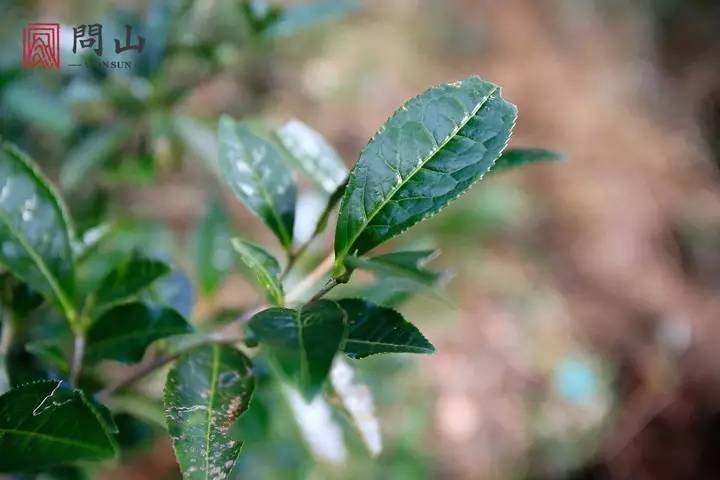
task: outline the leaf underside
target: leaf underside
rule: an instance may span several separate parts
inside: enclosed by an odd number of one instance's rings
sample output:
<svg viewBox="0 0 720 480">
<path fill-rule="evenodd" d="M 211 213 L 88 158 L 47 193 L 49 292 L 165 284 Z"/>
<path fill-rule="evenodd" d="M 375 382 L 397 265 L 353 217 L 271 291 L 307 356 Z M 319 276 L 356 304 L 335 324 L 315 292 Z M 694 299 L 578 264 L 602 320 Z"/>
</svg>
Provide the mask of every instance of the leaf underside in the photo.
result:
<svg viewBox="0 0 720 480">
<path fill-rule="evenodd" d="M 335 234 L 336 276 L 344 274 L 343 260 L 349 254 L 360 255 L 439 211 L 451 201 L 463 193 L 489 170 L 507 144 L 516 118 L 516 107 L 502 98 L 498 87 L 477 77 L 471 77 L 459 82 L 437 86 L 410 100 L 392 116 L 368 143 L 350 174 L 349 183 L 342 201 Z"/>
<path fill-rule="evenodd" d="M 255 385 L 251 364 L 247 357 L 234 347 L 216 344 L 197 348 L 183 355 L 172 368 L 168 374 L 164 395 L 164 405 L 169 433 L 172 439 L 175 452 L 184 479 L 189 480 L 223 479 L 228 477 L 234 466 L 242 446 L 242 441 L 232 438 L 230 430 L 235 421 L 247 410 Z"/>
</svg>

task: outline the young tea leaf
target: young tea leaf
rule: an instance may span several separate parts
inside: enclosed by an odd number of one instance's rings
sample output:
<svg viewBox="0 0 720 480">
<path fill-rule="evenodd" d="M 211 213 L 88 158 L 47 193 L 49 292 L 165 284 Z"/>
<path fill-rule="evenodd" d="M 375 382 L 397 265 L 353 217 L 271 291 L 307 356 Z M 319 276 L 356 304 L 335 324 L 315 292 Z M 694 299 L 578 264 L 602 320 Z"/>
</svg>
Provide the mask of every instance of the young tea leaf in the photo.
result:
<svg viewBox="0 0 720 480">
<path fill-rule="evenodd" d="M 197 348 L 180 357 L 168 374 L 164 395 L 164 404 L 168 428 L 184 480 L 203 480 L 227 478 L 234 466 L 243 442 L 232 438 L 230 428 L 247 409 L 255 386 L 251 363 L 244 354 L 230 346 L 216 344 Z"/>
<path fill-rule="evenodd" d="M 333 358 L 341 346 L 347 333 L 346 315 L 336 302 L 326 300 L 319 300 L 296 310 L 284 308 L 269 308 L 255 315 L 249 322 L 249 327 L 255 337 L 262 345 L 283 375 L 293 380 L 305 396 L 311 397 L 319 392 L 330 370 Z"/>
<path fill-rule="evenodd" d="M 134 302 L 114 307 L 102 314 L 92 325 L 87 334 L 86 359 L 90 361 L 96 361 L 102 359 L 110 359 L 125 363 L 140 362 L 147 347 L 156 340 L 173 335 L 189 333 L 194 330 L 188 323 L 177 311 L 166 307 L 139 302 Z"/>
<path fill-rule="evenodd" d="M 209 202 L 205 212 L 198 222 L 194 233 L 192 242 L 195 271 L 199 282 L 200 290 L 204 295 L 209 295 L 215 292 L 230 270 L 233 258 L 231 245 L 232 229 L 231 223 L 223 204 L 216 198 Z"/>
<path fill-rule="evenodd" d="M 163 262 L 138 255 L 133 255 L 132 257 L 116 266 L 101 282 L 99 287 L 95 294 L 95 301 L 98 306 L 105 306 L 124 301 L 136 295 L 149 286 L 156 280 L 171 271 L 170 267 Z"/>
<path fill-rule="evenodd" d="M 264 290 L 268 299 L 272 304 L 279 305 L 283 305 L 283 293 L 282 284 L 280 280 L 280 267 L 276 259 L 260 246 L 239 238 L 234 238 L 232 241 L 232 246 L 240 259 L 249 270 L 257 284 Z"/>
<path fill-rule="evenodd" d="M 296 186 L 292 177 L 283 160 L 283 154 L 275 144 L 253 132 L 247 125 L 236 122 L 227 115 L 220 118 L 219 131 L 219 157 L 220 169 L 235 194 L 249 209 L 269 226 L 286 249 L 291 248 L 296 196 Z"/>
<path fill-rule="evenodd" d="M 75 315 L 73 303 L 75 280 L 71 230 L 66 209 L 61 199 L 47 180 L 27 156 L 10 144 L 5 143 L 0 150 L 0 252 L 0 264 L 6 265 L 8 269 L 30 287 L 61 306 L 66 316 L 73 322 Z"/>
<path fill-rule="evenodd" d="M 529 164 L 539 163 L 541 162 L 562 160 L 564 158 L 562 154 L 551 150 L 532 148 L 516 148 L 506 150 L 496 161 L 491 170 L 492 173 L 497 173 L 512 169 Z"/>
<path fill-rule="evenodd" d="M 380 278 L 391 278 L 400 283 L 405 284 L 407 289 L 433 288 L 446 276 L 445 272 L 439 272 L 428 270 L 424 265 L 436 256 L 436 251 L 430 250 L 420 251 L 401 251 L 368 258 L 348 256 L 345 263 L 348 268 L 358 268 L 373 272 Z"/>
<path fill-rule="evenodd" d="M 98 461 L 113 457 L 116 452 L 116 444 L 112 434 L 112 426 L 107 420 L 104 408 L 89 400 L 81 390 L 74 390 L 63 381 L 42 381 L 20 386 L 0 396 L 0 472 L 32 471 L 80 461 Z"/>
<path fill-rule="evenodd" d="M 358 299 L 345 299 L 338 302 L 347 315 L 349 329 L 347 341 L 344 346 L 344 351 L 349 357 L 358 359 L 380 353 L 419 353 L 430 354 L 436 350 L 433 346 L 414 325 L 405 320 L 399 313 L 389 308 L 382 307 L 367 301 Z"/>
<path fill-rule="evenodd" d="M 327 193 L 332 195 L 347 177 L 348 171 L 341 158 L 322 135 L 299 120 L 290 120 L 275 132 L 278 139 L 305 174 Z"/>
<path fill-rule="evenodd" d="M 349 182 L 341 206 L 335 233 L 336 279 L 345 275 L 344 259 L 349 254 L 360 255 L 436 213 L 465 191 L 488 171 L 506 146 L 516 119 L 516 107 L 502 98 L 498 87 L 477 77 L 471 77 L 459 82 L 437 86 L 410 100 L 392 116 L 368 143 L 350 174 Z"/>
</svg>

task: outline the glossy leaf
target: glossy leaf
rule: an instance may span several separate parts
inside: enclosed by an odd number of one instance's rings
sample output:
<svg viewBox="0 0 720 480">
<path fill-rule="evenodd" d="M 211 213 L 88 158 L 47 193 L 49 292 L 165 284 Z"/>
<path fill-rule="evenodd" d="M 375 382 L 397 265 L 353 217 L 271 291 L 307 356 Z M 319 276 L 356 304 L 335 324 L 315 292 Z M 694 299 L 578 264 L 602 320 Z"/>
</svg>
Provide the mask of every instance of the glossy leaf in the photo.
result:
<svg viewBox="0 0 720 480">
<path fill-rule="evenodd" d="M 164 403 L 168 428 L 183 478 L 187 480 L 203 480 L 227 478 L 234 466 L 243 442 L 231 437 L 230 428 L 247 409 L 255 386 L 251 363 L 246 356 L 233 347 L 216 344 L 197 348 L 181 356 L 169 372 L 164 394 Z"/>
<path fill-rule="evenodd" d="M 102 314 L 92 325 L 87 334 L 86 360 L 93 361 L 104 359 L 110 359 L 125 363 L 140 362 L 147 347 L 156 340 L 173 335 L 189 333 L 194 331 L 183 316 L 171 308 L 139 302 L 134 302 L 114 307 Z"/>
<path fill-rule="evenodd" d="M 64 204 L 51 185 L 27 156 L 6 142 L 0 151 L 0 264 L 4 264 L 15 275 L 21 279 L 31 288 L 62 307 L 67 317 L 72 321 L 75 315 L 73 303 L 75 279 L 70 225 Z"/>
<path fill-rule="evenodd" d="M 119 264 L 108 274 L 104 278 L 95 294 L 95 304 L 104 306 L 124 301 L 136 295 L 149 286 L 156 280 L 171 271 L 170 267 L 163 262 L 138 255 L 134 255 L 127 260 Z"/>
<path fill-rule="evenodd" d="M 353 268 L 358 268 L 373 272 L 380 278 L 393 278 L 396 282 L 404 284 L 411 288 L 433 288 L 446 276 L 445 272 L 433 271 L 425 268 L 425 264 L 435 257 L 437 251 L 429 250 L 407 251 L 395 252 L 369 258 L 350 256 L 346 258 L 346 266 Z"/>
<path fill-rule="evenodd" d="M 255 315 L 248 324 L 253 334 L 269 354 L 282 374 L 294 381 L 306 396 L 311 397 L 320 391 L 322 385 L 330 370 L 333 358 L 341 346 L 347 333 L 346 316 L 344 312 L 335 302 L 327 300 L 319 300 L 296 310 L 284 308 L 270 308 Z"/>
<path fill-rule="evenodd" d="M 513 148 L 505 151 L 495 163 L 491 169 L 492 173 L 496 173 L 516 168 L 525 165 L 549 161 L 558 161 L 564 158 L 562 154 L 551 150 L 532 148 Z"/>
<path fill-rule="evenodd" d="M 232 230 L 231 223 L 223 204 L 216 198 L 209 202 L 205 212 L 196 225 L 192 243 L 195 269 L 201 292 L 205 295 L 210 295 L 215 292 L 230 270 L 232 266 L 233 257 L 231 244 Z"/>
<path fill-rule="evenodd" d="M 409 101 L 393 115 L 368 143 L 350 174 L 348 185 L 340 208 L 335 237 L 336 279 L 346 274 L 343 263 L 347 254 L 360 255 L 436 213 L 465 191 L 488 171 L 506 146 L 516 119 L 516 107 L 500 97 L 500 88 L 475 76 L 463 81 L 434 87 Z"/>
<path fill-rule="evenodd" d="M 269 301 L 276 305 L 283 305 L 283 293 L 282 284 L 280 280 L 280 267 L 276 259 L 264 249 L 258 245 L 239 238 L 234 238 L 232 241 L 232 246 L 238 257 L 247 268 L 255 281 L 264 291 Z"/>
<path fill-rule="evenodd" d="M 106 416 L 107 410 L 88 399 L 82 391 L 71 389 L 66 382 L 59 381 L 41 381 L 20 386 L 0 396 L 0 472 L 13 472 L 27 470 L 37 470 L 78 461 L 98 461 L 114 457 L 117 446 L 112 435 L 113 424 Z"/>
<path fill-rule="evenodd" d="M 302 122 L 294 119 L 286 123 L 275 132 L 278 139 L 304 173 L 328 194 L 332 194 L 344 181 L 347 176 L 348 171 L 342 160 L 335 150 L 327 142 L 322 135 Z"/>
<path fill-rule="evenodd" d="M 249 209 L 270 227 L 285 248 L 291 248 L 294 220 L 294 212 L 297 193 L 295 183 L 282 158 L 283 154 L 275 144 L 253 132 L 246 124 L 236 122 L 228 116 L 223 116 L 220 121 L 219 130 L 220 151 L 219 156 L 220 168 L 224 177 L 236 195 Z"/>
<path fill-rule="evenodd" d="M 379 306 L 367 301 L 358 299 L 345 299 L 338 302 L 347 315 L 347 319 L 349 328 L 347 341 L 344 346 L 344 351 L 349 357 L 357 359 L 380 353 L 432 353 L 436 350 L 415 326 L 404 319 L 401 314 L 389 308 Z"/>
</svg>

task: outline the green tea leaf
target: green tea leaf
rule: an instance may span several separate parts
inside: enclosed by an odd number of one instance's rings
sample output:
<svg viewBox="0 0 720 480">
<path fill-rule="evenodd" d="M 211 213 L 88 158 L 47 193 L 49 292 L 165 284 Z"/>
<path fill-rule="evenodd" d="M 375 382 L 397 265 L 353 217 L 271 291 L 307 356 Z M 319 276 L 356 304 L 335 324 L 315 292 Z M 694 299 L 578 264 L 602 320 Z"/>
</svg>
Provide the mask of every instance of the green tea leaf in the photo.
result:
<svg viewBox="0 0 720 480">
<path fill-rule="evenodd" d="M 367 301 L 358 299 L 345 299 L 338 302 L 347 315 L 349 329 L 347 341 L 344 346 L 344 351 L 349 357 L 357 359 L 380 353 L 432 353 L 436 350 L 415 326 L 404 319 L 401 314 L 389 308 L 382 307 Z"/>
<path fill-rule="evenodd" d="M 63 165 L 60 175 L 60 186 L 66 190 L 72 190 L 80 186 L 92 171 L 97 168 L 114 153 L 131 133 L 130 125 L 125 121 L 120 121 L 111 126 L 97 130 L 89 135 L 80 143 L 68 153 Z"/>
<path fill-rule="evenodd" d="M 550 150 L 534 148 L 513 148 L 505 151 L 497 160 L 491 169 L 492 174 L 508 170 L 529 164 L 551 161 L 558 161 L 564 158 L 562 154 L 558 152 Z"/>
<path fill-rule="evenodd" d="M 290 120 L 275 132 L 278 139 L 305 174 L 327 193 L 332 195 L 347 177 L 348 171 L 341 158 L 322 135 L 299 120 Z"/>
<path fill-rule="evenodd" d="M 275 144 L 256 134 L 245 124 L 236 122 L 228 116 L 222 116 L 219 124 L 220 168 L 234 193 L 251 211 L 265 222 L 273 231 L 286 249 L 291 248 L 296 196 L 296 187 L 292 177 L 283 160 L 283 154 Z"/>
<path fill-rule="evenodd" d="M 351 268 L 358 268 L 373 272 L 380 278 L 391 278 L 412 288 L 433 288 L 446 276 L 445 272 L 438 272 L 429 270 L 423 266 L 437 255 L 435 250 L 422 250 L 420 251 L 401 251 L 368 258 L 348 256 L 344 264 Z"/>
<path fill-rule="evenodd" d="M 215 292 L 232 267 L 233 254 L 231 245 L 232 227 L 226 211 L 219 199 L 215 198 L 209 203 L 205 212 L 198 222 L 194 232 L 192 244 L 196 275 L 198 279 L 200 290 L 204 295 L 210 295 Z"/>
<path fill-rule="evenodd" d="M 233 238 L 232 245 L 239 258 L 247 267 L 250 271 L 258 285 L 264 290 L 269 301 L 276 305 L 283 305 L 283 291 L 282 284 L 280 280 L 280 267 L 276 259 L 260 246 L 239 238 Z"/>
<path fill-rule="evenodd" d="M 136 295 L 149 286 L 156 280 L 171 271 L 170 267 L 163 262 L 135 254 L 127 260 L 120 263 L 108 274 L 104 278 L 95 294 L 95 301 L 98 306 L 105 306 L 124 301 Z"/>
<path fill-rule="evenodd" d="M 102 359 L 110 359 L 125 363 L 140 362 L 147 347 L 156 340 L 173 335 L 189 333 L 194 331 L 183 316 L 171 308 L 139 302 L 134 302 L 114 307 L 102 314 L 92 325 L 87 333 L 86 360 L 95 361 Z"/>
<path fill-rule="evenodd" d="M 57 338 L 48 339 L 32 341 L 25 344 L 25 349 L 32 354 L 41 359 L 48 364 L 53 366 L 66 375 L 69 371 L 69 367 L 66 354 L 62 348 L 61 339 Z"/>
<path fill-rule="evenodd" d="M 311 28 L 323 23 L 340 19 L 355 11 L 359 8 L 359 3 L 355 0 L 326 0 L 313 3 L 296 5 L 283 9 L 280 14 L 279 19 L 272 24 L 267 29 L 267 33 L 273 36 L 286 37 L 294 34 L 300 31 Z"/>
<path fill-rule="evenodd" d="M 230 428 L 247 409 L 255 386 L 255 380 L 250 361 L 239 351 L 232 347 L 218 344 L 196 348 L 180 357 L 168 374 L 164 395 L 164 403 L 168 428 L 183 478 L 187 480 L 203 480 L 227 478 L 234 466 L 243 442 L 232 438 Z"/>
<path fill-rule="evenodd" d="M 50 300 L 59 304 L 70 321 L 74 322 L 75 312 L 73 304 L 75 282 L 71 230 L 66 209 L 61 199 L 47 180 L 27 156 L 10 144 L 4 143 L 0 152 L 0 264 L 4 264 L 15 275 Z"/>
<path fill-rule="evenodd" d="M 325 379 L 329 373 L 332 361 L 347 335 L 346 315 L 336 302 L 326 300 L 319 300 L 296 310 L 284 308 L 271 308 L 258 313 L 250 320 L 249 325 L 253 335 L 259 340 L 283 375 L 293 380 L 307 397 L 311 397 L 319 392 Z"/>
<path fill-rule="evenodd" d="M 111 427 L 98 405 L 90 401 L 81 390 L 73 390 L 63 381 L 43 381 L 20 386 L 0 396 L 0 472 L 34 471 L 78 461 L 97 461 L 112 458 L 116 452 L 116 444 L 111 431 Z"/>
<path fill-rule="evenodd" d="M 477 77 L 470 77 L 463 81 L 434 87 L 410 100 L 393 115 L 368 143 L 352 171 L 341 206 L 335 234 L 336 279 L 345 275 L 344 261 L 347 254 L 360 255 L 436 213 L 465 191 L 488 171 L 506 146 L 516 119 L 516 107 L 500 97 L 500 88 Z"/>
</svg>

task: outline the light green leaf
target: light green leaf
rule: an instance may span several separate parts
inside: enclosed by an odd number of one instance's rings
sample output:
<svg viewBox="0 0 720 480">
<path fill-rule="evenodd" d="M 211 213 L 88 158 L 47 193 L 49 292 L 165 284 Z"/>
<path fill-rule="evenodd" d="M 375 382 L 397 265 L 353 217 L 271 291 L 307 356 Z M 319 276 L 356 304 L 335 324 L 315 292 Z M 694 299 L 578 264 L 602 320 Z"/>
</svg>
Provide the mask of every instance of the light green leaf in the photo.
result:
<svg viewBox="0 0 720 480">
<path fill-rule="evenodd" d="M 66 352 L 63 350 L 60 337 L 42 340 L 32 341 L 25 344 L 25 349 L 30 353 L 41 359 L 47 363 L 57 368 L 61 372 L 65 374 L 69 373 L 69 366 L 67 360 Z"/>
<path fill-rule="evenodd" d="M 284 37 L 295 34 L 300 31 L 314 27 L 320 24 L 335 20 L 339 20 L 358 9 L 359 3 L 355 0 L 326 0 L 313 3 L 296 5 L 283 9 L 278 20 L 267 28 L 268 35 Z"/>
<path fill-rule="evenodd" d="M 163 262 L 135 254 L 128 259 L 115 266 L 113 270 L 105 276 L 95 294 L 95 301 L 97 306 L 106 306 L 124 301 L 136 295 L 149 286 L 156 280 L 171 271 L 170 267 Z"/>
<path fill-rule="evenodd" d="M 368 258 L 348 256 L 345 262 L 346 266 L 353 269 L 358 268 L 373 272 L 380 278 L 391 278 L 404 285 L 406 290 L 411 289 L 421 289 L 434 288 L 443 278 L 447 276 L 445 272 L 432 271 L 425 268 L 425 264 L 433 259 L 437 252 L 433 250 L 422 250 L 420 251 L 401 251 Z"/>
<path fill-rule="evenodd" d="M 63 100 L 61 96 L 49 91 L 38 83 L 24 79 L 13 82 L 5 88 L 2 97 L 3 106 L 9 118 L 15 117 L 23 120 L 36 127 L 43 132 L 51 131 L 60 135 L 68 135 L 75 127 L 75 121 L 70 104 Z"/>
<path fill-rule="evenodd" d="M 299 120 L 292 119 L 275 132 L 279 141 L 305 174 L 328 194 L 334 193 L 347 177 L 348 171 L 341 158 L 322 135 Z"/>
<path fill-rule="evenodd" d="M 114 307 L 102 314 L 92 325 L 87 333 L 86 360 L 95 361 L 102 359 L 110 359 L 125 363 L 140 362 L 147 347 L 156 340 L 173 335 L 185 334 L 194 331 L 188 323 L 177 311 L 166 307 L 139 302 L 134 302 Z"/>
<path fill-rule="evenodd" d="M 97 461 L 112 458 L 116 452 L 116 443 L 112 435 L 112 425 L 106 417 L 105 408 L 90 401 L 81 390 L 73 390 L 63 381 L 43 381 L 20 386 L 0 396 L 0 468 L 0 472 L 15 472 L 27 470 L 37 470 L 80 461 Z"/>
<path fill-rule="evenodd" d="M 463 81 L 437 86 L 410 100 L 393 115 L 368 143 L 351 173 L 341 206 L 335 234 L 336 278 L 345 276 L 344 260 L 348 254 L 360 255 L 436 213 L 465 191 L 488 171 L 506 146 L 516 119 L 517 108 L 500 97 L 500 88 L 477 77 L 470 77 Z"/>
<path fill-rule="evenodd" d="M 75 279 L 72 245 L 72 234 L 66 208 L 61 199 L 47 180 L 27 156 L 10 144 L 4 143 L 0 152 L 0 264 L 4 264 L 15 275 L 51 301 L 59 304 L 70 321 L 74 322 L 75 312 L 73 304 Z"/>
<path fill-rule="evenodd" d="M 380 353 L 421 353 L 428 354 L 436 351 L 433 346 L 414 325 L 405 320 L 399 313 L 389 308 L 379 306 L 367 301 L 358 299 L 345 299 L 338 302 L 342 309 L 346 312 L 349 329 L 348 337 L 343 349 L 348 356 L 357 359 Z"/>
<path fill-rule="evenodd" d="M 100 166 L 115 151 L 119 148 L 131 132 L 130 125 L 125 121 L 118 121 L 111 126 L 97 130 L 87 136 L 67 154 L 60 175 L 60 185 L 65 190 L 72 190 L 80 186 L 92 171 Z"/>
<path fill-rule="evenodd" d="M 346 315 L 336 302 L 326 300 L 319 300 L 296 310 L 284 308 L 270 308 L 255 315 L 249 322 L 249 327 L 255 337 L 262 345 L 283 375 L 293 380 L 307 397 L 311 397 L 319 392 L 325 379 L 329 373 L 332 361 L 347 335 Z"/>
<path fill-rule="evenodd" d="M 236 195 L 249 209 L 269 226 L 286 249 L 291 248 L 296 196 L 296 185 L 282 158 L 283 154 L 275 144 L 256 134 L 245 124 L 236 122 L 228 116 L 223 116 L 220 121 L 219 130 L 220 152 L 219 156 L 220 168 L 225 178 Z"/>
<path fill-rule="evenodd" d="M 232 267 L 233 256 L 231 244 L 232 230 L 231 222 L 223 205 L 219 199 L 215 198 L 208 203 L 208 207 L 196 226 L 192 242 L 195 270 L 201 292 L 205 295 L 210 295 L 215 292 Z"/>
<path fill-rule="evenodd" d="M 283 305 L 283 291 L 282 284 L 280 280 L 280 267 L 276 259 L 260 246 L 239 238 L 234 238 L 232 241 L 232 246 L 240 259 L 250 271 L 258 285 L 264 290 L 269 301 L 276 305 Z"/>
<path fill-rule="evenodd" d="M 197 348 L 181 356 L 168 374 L 164 395 L 164 402 L 167 425 L 184 480 L 205 480 L 227 478 L 234 466 L 243 443 L 230 435 L 230 428 L 247 409 L 255 386 L 251 363 L 242 353 L 233 347 L 217 344 Z"/>
<path fill-rule="evenodd" d="M 495 163 L 491 169 L 492 173 L 496 173 L 512 169 L 529 164 L 551 161 L 558 161 L 564 158 L 562 154 L 551 150 L 532 148 L 513 148 L 505 151 Z"/>
</svg>

